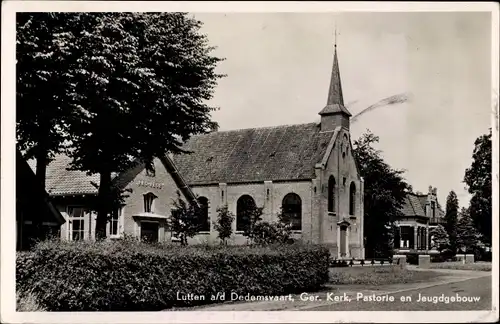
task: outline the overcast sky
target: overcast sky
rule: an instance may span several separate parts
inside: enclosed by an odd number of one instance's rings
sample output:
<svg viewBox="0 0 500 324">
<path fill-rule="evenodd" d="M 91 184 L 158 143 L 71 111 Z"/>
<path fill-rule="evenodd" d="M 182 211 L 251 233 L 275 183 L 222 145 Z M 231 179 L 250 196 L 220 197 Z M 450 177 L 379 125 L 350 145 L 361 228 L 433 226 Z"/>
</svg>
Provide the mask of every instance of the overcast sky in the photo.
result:
<svg viewBox="0 0 500 324">
<path fill-rule="evenodd" d="M 333 56 L 334 26 L 339 30 L 337 40 L 340 70 L 345 101 L 353 115 L 383 98 L 405 92 L 412 93 L 412 102 L 381 108 L 364 115 L 351 125 L 352 138 L 356 139 L 368 129 L 380 137 L 380 147 L 386 160 L 392 167 L 406 170 L 405 177 L 416 191 L 426 192 L 429 185 L 437 187 L 440 201 L 443 206 L 449 190 L 456 190 L 461 206 L 467 206 L 469 198 L 462 182 L 465 170 L 470 165 L 474 139 L 487 132 L 491 122 L 491 25 L 489 13 L 451 13 L 236 13 L 195 13 L 195 17 L 205 23 L 201 31 L 208 35 L 211 44 L 218 47 L 214 54 L 227 59 L 220 64 L 219 72 L 229 75 L 219 83 L 212 104 L 221 108 L 212 115 L 222 130 L 259 127 L 320 121 L 318 113 L 326 103 Z"/>
</svg>

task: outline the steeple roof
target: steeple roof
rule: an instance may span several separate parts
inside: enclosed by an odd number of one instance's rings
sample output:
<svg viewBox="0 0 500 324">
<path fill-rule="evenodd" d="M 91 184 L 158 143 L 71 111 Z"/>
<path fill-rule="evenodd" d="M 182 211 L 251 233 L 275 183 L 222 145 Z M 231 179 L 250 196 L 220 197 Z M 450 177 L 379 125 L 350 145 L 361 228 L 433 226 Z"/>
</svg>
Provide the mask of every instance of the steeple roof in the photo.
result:
<svg viewBox="0 0 500 324">
<path fill-rule="evenodd" d="M 335 43 L 334 50 L 334 57 L 331 78 L 328 96 L 327 105 L 321 110 L 320 115 L 328 115 L 338 113 L 343 113 L 349 116 L 353 116 L 351 114 L 344 105 L 343 93 L 342 90 L 340 74 L 338 61 L 337 54 L 337 46 Z"/>
</svg>

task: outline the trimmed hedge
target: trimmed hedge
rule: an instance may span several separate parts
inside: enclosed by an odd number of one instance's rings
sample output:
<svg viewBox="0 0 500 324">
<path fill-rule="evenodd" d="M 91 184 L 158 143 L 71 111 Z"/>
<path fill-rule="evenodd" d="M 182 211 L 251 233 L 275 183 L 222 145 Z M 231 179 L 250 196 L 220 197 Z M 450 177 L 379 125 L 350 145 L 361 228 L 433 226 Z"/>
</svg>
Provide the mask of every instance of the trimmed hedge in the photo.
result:
<svg viewBox="0 0 500 324">
<path fill-rule="evenodd" d="M 151 311 L 220 301 L 216 300 L 212 301 L 211 296 L 224 292 L 228 301 L 232 292 L 242 295 L 280 295 L 318 289 L 328 281 L 328 269 L 329 253 L 326 248 L 312 245 L 298 245 L 259 247 L 158 246 L 119 241 L 115 242 L 46 242 L 39 244 L 31 253 L 21 253 L 17 255 L 16 276 L 17 291 L 31 291 L 37 295 L 42 306 L 50 311 Z M 177 294 L 205 295 L 205 300 L 178 300 Z"/>
</svg>

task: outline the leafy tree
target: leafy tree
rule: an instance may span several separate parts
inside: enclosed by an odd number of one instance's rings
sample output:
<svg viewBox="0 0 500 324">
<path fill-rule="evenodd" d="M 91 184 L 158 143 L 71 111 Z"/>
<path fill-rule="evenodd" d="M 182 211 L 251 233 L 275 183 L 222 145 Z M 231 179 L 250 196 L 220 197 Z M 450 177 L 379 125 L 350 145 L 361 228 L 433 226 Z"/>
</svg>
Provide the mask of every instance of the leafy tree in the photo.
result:
<svg viewBox="0 0 500 324">
<path fill-rule="evenodd" d="M 232 224 L 235 218 L 232 212 L 228 210 L 228 206 L 225 205 L 216 209 L 218 214 L 217 219 L 214 223 L 214 228 L 218 233 L 218 237 L 223 245 L 227 243 L 227 239 L 231 237 L 232 233 L 233 233 Z"/>
<path fill-rule="evenodd" d="M 353 152 L 358 163 L 361 175 L 364 179 L 364 220 L 365 228 L 370 230 L 365 230 L 365 246 L 367 257 L 382 256 L 390 255 L 392 250 L 391 243 L 393 240 L 393 228 L 395 220 L 402 215 L 401 209 L 407 193 L 411 188 L 402 177 L 403 171 L 392 169 L 383 159 L 380 151 L 375 149 L 373 145 L 379 141 L 379 138 L 369 131 L 354 142 L 354 148 Z"/>
<path fill-rule="evenodd" d="M 446 205 L 446 213 L 444 218 L 445 222 L 445 229 L 449 237 L 449 246 L 451 251 L 456 252 L 456 230 L 459 204 L 457 196 L 454 191 L 450 191 L 450 192 L 447 198 Z"/>
<path fill-rule="evenodd" d="M 56 154 L 64 151 L 69 138 L 67 130 L 74 112 L 69 102 L 71 95 L 67 86 L 69 66 L 72 54 L 71 44 L 59 41 L 59 35 L 63 34 L 68 31 L 69 26 L 66 13 L 17 13 L 16 21 L 16 134 L 18 147 L 26 159 L 34 158 L 36 162 L 36 177 L 39 185 L 45 188 L 46 167 Z"/>
<path fill-rule="evenodd" d="M 492 141 L 491 143 L 492 131 L 490 127 L 489 133 L 481 136 L 475 140 L 472 160 L 472 165 L 465 172 L 464 182 L 466 183 L 469 192 L 472 196 L 470 203 L 469 211 L 475 225 L 482 235 L 485 243 L 492 244 Z"/>
<path fill-rule="evenodd" d="M 468 209 L 462 208 L 461 212 L 461 216 L 458 221 L 457 226 L 457 247 L 461 248 L 464 252 L 468 252 L 475 249 L 479 244 L 481 239 L 481 235 L 479 231 L 475 228 L 473 220 Z"/>
<path fill-rule="evenodd" d="M 450 246 L 450 240 L 449 235 L 446 230 L 442 225 L 438 225 L 438 226 L 434 228 L 430 231 L 431 241 L 431 248 L 436 248 L 440 253 L 445 250 Z"/>
<path fill-rule="evenodd" d="M 73 114 L 64 125 L 71 137 L 71 149 L 67 153 L 73 160 L 70 168 L 100 175 L 97 205 L 96 238 L 105 238 L 106 219 L 113 205 L 112 173 L 125 171 L 137 162 L 144 163 L 149 171 L 154 168 L 153 159 L 169 153 L 185 153 L 181 146 L 191 135 L 208 132 L 217 128 L 217 124 L 211 121 L 210 114 L 215 108 L 206 103 L 212 96 L 217 80 L 222 76 L 214 71 L 221 59 L 211 55 L 212 49 L 205 35 L 198 33 L 202 23 L 183 13 L 72 13 L 57 17 L 64 20 L 64 28 L 52 35 L 55 44 L 64 44 L 68 62 L 59 66 L 55 63 L 49 66 L 64 76 L 64 83 L 52 90 L 71 95 L 65 103 Z M 56 114 L 56 120 L 62 116 Z"/>
<path fill-rule="evenodd" d="M 245 207 L 248 208 L 242 213 L 244 213 L 243 217 L 244 221 L 247 224 L 242 235 L 246 237 L 252 242 L 255 236 L 255 228 L 257 223 L 261 221 L 262 221 L 263 209 L 262 207 L 258 207 L 253 205 L 249 205 Z"/>
<path fill-rule="evenodd" d="M 179 238 L 182 245 L 186 246 L 188 243 L 187 239 L 193 237 L 198 234 L 201 228 L 201 224 L 200 220 L 202 219 L 201 210 L 199 207 L 194 204 L 187 203 L 181 198 L 181 194 L 177 191 L 177 200 L 173 201 L 174 207 L 171 217 L 170 226 L 175 237 Z"/>
</svg>

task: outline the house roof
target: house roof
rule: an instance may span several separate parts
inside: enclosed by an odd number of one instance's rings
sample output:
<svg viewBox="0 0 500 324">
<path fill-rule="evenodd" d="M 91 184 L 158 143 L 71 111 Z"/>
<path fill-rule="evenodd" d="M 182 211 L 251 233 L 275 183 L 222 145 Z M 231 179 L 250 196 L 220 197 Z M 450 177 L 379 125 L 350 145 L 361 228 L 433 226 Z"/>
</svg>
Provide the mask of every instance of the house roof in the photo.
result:
<svg viewBox="0 0 500 324">
<path fill-rule="evenodd" d="M 408 193 L 405 199 L 402 211 L 405 216 L 426 216 L 425 213 L 425 200 L 423 204 L 422 205 L 421 197 L 411 193 Z M 426 199 L 426 195 L 424 198 Z"/>
<path fill-rule="evenodd" d="M 194 136 L 187 142 L 183 148 L 194 153 L 174 155 L 173 160 L 186 181 L 190 185 L 221 183 L 237 183 L 288 180 L 302 180 L 315 178 L 314 165 L 320 162 L 326 151 L 333 132 L 320 132 L 320 126 L 316 123 L 302 124 L 215 132 L 207 134 Z"/>
<path fill-rule="evenodd" d="M 426 216 L 425 212 L 425 208 L 427 201 L 427 194 L 422 194 L 408 193 L 405 199 L 402 209 L 404 216 Z M 436 211 L 436 218 L 444 217 L 444 212 L 441 207 L 438 201 Z"/>
<path fill-rule="evenodd" d="M 79 194 L 97 194 L 97 188 L 91 184 L 93 183 L 99 184 L 99 174 L 87 175 L 86 172 L 68 170 L 71 159 L 67 156 L 63 154 L 57 154 L 47 167 L 46 174 L 46 189 L 49 194 L 53 196 Z M 36 171 L 36 160 L 30 160 L 29 163 L 33 171 Z"/>
</svg>

